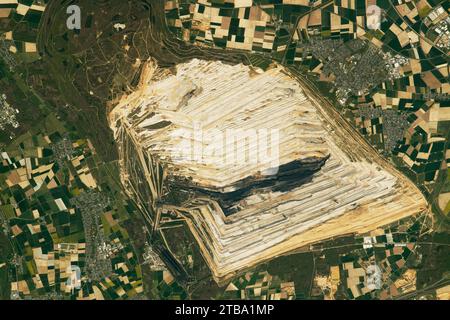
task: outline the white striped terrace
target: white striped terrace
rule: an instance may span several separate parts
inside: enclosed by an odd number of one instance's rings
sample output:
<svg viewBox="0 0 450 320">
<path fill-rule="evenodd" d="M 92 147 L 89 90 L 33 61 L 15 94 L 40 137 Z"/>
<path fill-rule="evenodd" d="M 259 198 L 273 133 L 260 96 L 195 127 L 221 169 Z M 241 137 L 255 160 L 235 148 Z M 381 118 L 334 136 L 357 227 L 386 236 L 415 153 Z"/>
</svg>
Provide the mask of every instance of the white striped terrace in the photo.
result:
<svg viewBox="0 0 450 320">
<path fill-rule="evenodd" d="M 416 187 L 367 146 L 347 130 L 340 130 L 340 121 L 331 119 L 314 97 L 306 95 L 307 90 L 282 67 L 276 66 L 264 72 L 244 65 L 233 65 L 194 59 L 177 67 L 175 74 L 157 67 L 155 62 L 149 60 L 144 71 L 139 89 L 119 102 L 110 114 L 110 124 L 115 133 L 121 156 L 122 181 L 129 193 L 148 213 L 150 221 L 154 222 L 159 203 L 170 183 L 184 181 L 186 190 L 194 193 L 195 197 L 177 207 L 165 204 L 169 208 L 184 216 L 217 282 L 222 284 L 233 275 L 259 263 L 309 244 L 343 234 L 365 232 L 427 210 L 427 203 Z M 210 157 L 180 157 L 180 149 L 200 144 L 203 150 L 217 150 L 230 144 L 236 145 L 235 153 L 256 151 L 270 154 L 269 147 L 250 143 L 247 135 L 230 142 L 216 143 L 223 137 L 218 134 L 207 139 L 198 137 L 194 123 L 200 123 L 203 130 L 222 132 L 229 130 L 277 130 L 279 137 L 277 148 L 279 168 L 290 168 L 282 183 L 280 175 L 268 176 L 262 173 L 273 172 L 273 159 L 248 162 L 233 162 L 221 161 L 227 152 L 210 153 Z M 220 198 L 244 190 L 229 207 L 225 208 Z M 231 207 L 233 214 L 226 214 Z"/>
</svg>

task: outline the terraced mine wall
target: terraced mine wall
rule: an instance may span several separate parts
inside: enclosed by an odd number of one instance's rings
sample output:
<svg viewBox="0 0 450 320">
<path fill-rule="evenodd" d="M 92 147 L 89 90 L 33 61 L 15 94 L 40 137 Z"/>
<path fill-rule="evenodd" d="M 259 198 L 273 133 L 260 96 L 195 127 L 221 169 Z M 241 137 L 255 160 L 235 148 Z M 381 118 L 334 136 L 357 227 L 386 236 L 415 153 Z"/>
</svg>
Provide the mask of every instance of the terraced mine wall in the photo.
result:
<svg viewBox="0 0 450 320">
<path fill-rule="evenodd" d="M 148 208 L 156 221 L 159 207 L 166 207 L 185 218 L 216 281 L 221 285 L 236 274 L 255 265 L 306 245 L 340 235 L 352 233 L 364 233 L 427 209 L 427 203 L 415 186 L 375 153 L 343 123 L 330 118 L 332 114 L 320 103 L 285 69 L 278 66 L 267 71 L 255 70 L 243 65 L 231 65 L 194 59 L 178 66 L 176 72 L 163 72 L 152 60 L 148 64 L 138 90 L 121 101 L 110 114 L 110 124 L 119 145 L 122 180 L 130 195 Z M 179 145 L 188 146 L 195 142 L 195 129 L 190 123 L 190 119 L 201 119 L 203 127 L 225 130 L 232 128 L 267 128 L 280 130 L 279 170 L 276 175 L 261 177 L 261 172 L 271 168 L 271 162 L 225 164 L 208 157 L 199 161 L 195 158 L 179 158 Z M 172 182 L 174 188 L 190 194 L 183 202 L 168 203 Z M 206 148 L 214 146 L 214 139 L 202 141 Z"/>
</svg>

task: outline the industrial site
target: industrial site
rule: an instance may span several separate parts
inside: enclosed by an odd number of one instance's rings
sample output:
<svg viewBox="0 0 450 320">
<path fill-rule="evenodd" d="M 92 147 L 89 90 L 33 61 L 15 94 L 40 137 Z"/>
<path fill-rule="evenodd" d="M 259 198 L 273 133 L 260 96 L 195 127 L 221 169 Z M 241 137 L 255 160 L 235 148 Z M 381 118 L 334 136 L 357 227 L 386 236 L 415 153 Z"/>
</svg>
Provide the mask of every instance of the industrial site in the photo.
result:
<svg viewBox="0 0 450 320">
<path fill-rule="evenodd" d="M 266 71 L 241 64 L 231 65 L 220 62 L 194 59 L 186 63 L 178 64 L 174 70 L 159 68 L 155 61 L 149 59 L 144 69 L 139 87 L 134 93 L 124 96 L 110 113 L 109 118 L 119 149 L 122 182 L 127 192 L 146 213 L 148 222 L 157 230 L 161 214 L 168 212 L 186 220 L 217 283 L 224 284 L 233 276 L 257 264 L 305 246 L 340 235 L 366 232 L 427 210 L 427 203 L 420 191 L 351 130 L 322 100 L 318 100 L 284 67 L 274 64 Z M 266 144 L 258 142 L 257 130 L 277 131 L 278 146 L 273 145 L 270 137 L 264 136 Z M 233 141 L 223 141 L 224 133 L 239 130 L 245 134 L 233 135 Z M 167 200 L 174 189 L 178 193 L 177 202 L 170 204 Z M 278 155 L 277 162 L 271 156 L 252 159 L 255 154 Z M 215 133 L 206 138 L 198 132 L 199 128 Z M 229 161 L 231 151 L 234 157 L 243 154 L 238 161 Z M 199 156 L 198 150 L 208 150 Z"/>
</svg>

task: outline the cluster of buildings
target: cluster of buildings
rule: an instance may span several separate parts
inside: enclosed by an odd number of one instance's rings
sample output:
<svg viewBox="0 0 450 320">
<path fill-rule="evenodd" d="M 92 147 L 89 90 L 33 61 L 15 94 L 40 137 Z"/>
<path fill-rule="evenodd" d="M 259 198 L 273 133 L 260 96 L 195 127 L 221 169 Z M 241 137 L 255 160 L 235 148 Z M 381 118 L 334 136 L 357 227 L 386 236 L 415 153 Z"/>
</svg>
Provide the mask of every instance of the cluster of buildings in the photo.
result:
<svg viewBox="0 0 450 320">
<path fill-rule="evenodd" d="M 18 128 L 19 124 L 16 118 L 16 116 L 19 112 L 19 110 L 11 106 L 6 100 L 7 98 L 5 94 L 0 94 L 0 131 L 4 131 L 7 127 Z"/>
<path fill-rule="evenodd" d="M 384 110 L 380 108 L 376 108 L 369 106 L 361 105 L 359 108 L 359 115 L 354 120 L 355 126 L 359 129 L 360 133 L 367 137 L 370 142 L 380 150 L 380 152 L 385 152 L 389 154 L 394 151 L 404 136 L 404 132 L 409 126 L 408 115 L 405 113 L 400 113 L 393 110 Z"/>
<path fill-rule="evenodd" d="M 432 33 L 433 35 L 434 44 L 439 48 L 446 51 L 450 50 L 450 17 L 448 12 L 440 5 L 436 7 L 428 14 L 424 20 L 424 24 L 429 30 L 428 32 Z"/>
<path fill-rule="evenodd" d="M 37 128 L 16 139 L 12 145 L 0 153 L 0 208 L 2 224 L 14 247 L 15 256 L 2 267 L 8 269 L 8 275 L 11 282 L 11 298 L 16 299 L 39 299 L 45 297 L 52 299 L 123 299 L 143 294 L 143 286 L 140 268 L 127 232 L 121 225 L 129 217 L 118 213 L 126 210 L 120 198 L 110 201 L 101 196 L 102 187 L 98 173 L 94 174 L 92 170 L 98 170 L 98 160 L 91 144 L 88 140 L 71 138 L 67 132 L 60 131 L 62 127 L 52 115 L 46 121 L 45 131 Z"/>
</svg>

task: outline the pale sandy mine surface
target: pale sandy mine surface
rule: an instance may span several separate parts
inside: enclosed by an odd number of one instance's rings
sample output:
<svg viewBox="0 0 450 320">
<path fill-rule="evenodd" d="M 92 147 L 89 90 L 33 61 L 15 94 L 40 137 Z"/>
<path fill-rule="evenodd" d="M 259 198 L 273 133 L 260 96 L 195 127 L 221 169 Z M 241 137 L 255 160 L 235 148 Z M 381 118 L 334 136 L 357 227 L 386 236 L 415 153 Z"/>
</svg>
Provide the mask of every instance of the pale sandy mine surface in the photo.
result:
<svg viewBox="0 0 450 320">
<path fill-rule="evenodd" d="M 195 60 L 178 65 L 176 76 L 162 71 L 149 62 L 140 90 L 122 100 L 110 114 L 110 122 L 120 146 L 124 131 L 134 144 L 163 163 L 168 174 L 191 178 L 193 183 L 205 189 L 227 192 L 236 190 L 238 181 L 261 174 L 273 167 L 273 161 L 260 161 L 256 163 L 224 163 L 220 152 L 199 161 L 198 157 L 180 157 L 180 146 L 193 146 L 195 138 L 195 122 L 205 130 L 213 129 L 222 132 L 228 129 L 276 129 L 279 133 L 279 165 L 297 160 L 329 158 L 319 172 L 315 173 L 311 181 L 286 192 L 259 189 L 235 204 L 238 212 L 226 218 L 218 203 L 206 197 L 193 200 L 178 210 L 188 217 L 188 223 L 216 280 L 220 283 L 241 270 L 307 244 L 342 234 L 368 231 L 425 210 L 427 205 L 420 192 L 385 161 L 377 160 L 357 139 L 340 131 L 312 97 L 307 97 L 299 83 L 280 66 L 264 72 L 255 70 L 243 65 L 230 66 L 217 62 Z M 122 160 L 122 180 L 129 179 L 126 162 L 131 155 L 124 155 Z M 200 141 L 204 148 L 214 147 L 214 137 Z"/>
</svg>

